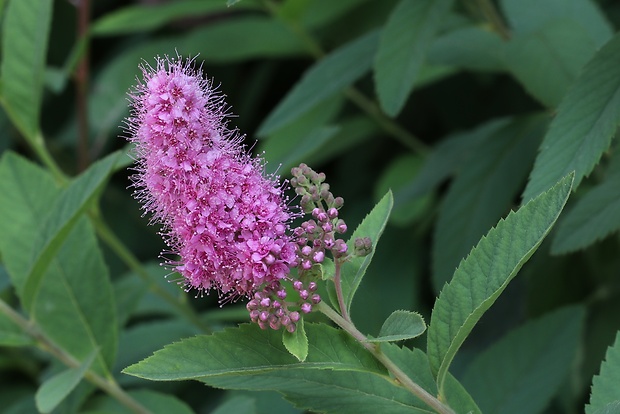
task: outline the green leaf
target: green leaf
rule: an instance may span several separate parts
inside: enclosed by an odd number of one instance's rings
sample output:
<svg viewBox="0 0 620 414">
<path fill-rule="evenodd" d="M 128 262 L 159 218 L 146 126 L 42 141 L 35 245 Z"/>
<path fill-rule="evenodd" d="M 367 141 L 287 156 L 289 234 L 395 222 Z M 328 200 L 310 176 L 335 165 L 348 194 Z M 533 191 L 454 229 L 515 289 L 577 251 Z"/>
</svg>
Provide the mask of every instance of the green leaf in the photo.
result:
<svg viewBox="0 0 620 414">
<path fill-rule="evenodd" d="M 2 102 L 9 117 L 24 137 L 34 146 L 42 145 L 39 133 L 39 121 L 44 79 L 45 64 L 52 11 L 52 0 L 22 0 L 9 2 L 4 18 L 2 34 L 2 61 L 0 65 L 0 71 L 2 84 L 1 95 Z"/>
<path fill-rule="evenodd" d="M 510 332 L 481 353 L 470 364 L 462 379 L 464 385 L 472 395 L 484 413 L 538 413 L 544 410 L 567 377 L 580 346 L 585 316 L 584 309 L 579 307 L 567 307 L 553 312 L 526 324 Z"/>
<path fill-rule="evenodd" d="M 301 79 L 289 92 L 269 115 L 260 127 L 257 135 L 262 136 L 268 135 L 295 120 L 312 108 L 346 88 L 364 75 L 370 68 L 372 58 L 378 43 L 378 31 L 372 31 L 356 39 L 334 51 L 322 59 L 305 72 Z"/>
<path fill-rule="evenodd" d="M 552 122 L 542 144 L 523 197 L 524 203 L 543 191 L 569 172 L 575 170 L 575 189 L 582 179 L 590 173 L 599 160 L 602 154 L 608 147 L 620 121 L 620 76 L 616 70 L 620 65 L 620 34 L 616 36 L 600 49 L 585 67 L 564 98 L 558 109 L 558 114 Z"/>
<path fill-rule="evenodd" d="M 393 205 L 393 197 L 390 190 L 375 206 L 371 212 L 367 215 L 352 235 L 347 243 L 349 252 L 353 252 L 356 238 L 367 237 L 371 239 L 373 247 L 371 253 L 364 257 L 354 257 L 343 264 L 341 271 L 341 282 L 344 301 L 348 313 L 350 310 L 352 301 L 366 271 L 372 260 L 376 247 L 388 221 Z"/>
<path fill-rule="evenodd" d="M 304 161 L 307 165 L 318 165 L 334 159 L 336 157 L 362 145 L 376 134 L 378 127 L 376 123 L 369 118 L 363 115 L 355 115 L 350 117 L 339 118 L 337 126 L 338 129 L 334 136 L 332 137 L 318 149 L 307 155 Z"/>
<path fill-rule="evenodd" d="M 313 411 L 342 414 L 370 414 L 380 412 L 399 413 L 429 413 L 429 408 L 410 393 L 394 383 L 392 379 L 365 372 L 336 371 L 307 369 L 301 369 L 297 371 L 280 371 L 259 373 L 256 378 L 248 378 L 244 383 L 235 378 L 227 378 L 201 379 L 206 383 L 215 387 L 260 390 L 275 388 L 299 408 L 307 408 Z M 393 361 L 411 378 L 431 394 L 436 394 L 436 386 L 429 368 L 428 359 L 422 351 L 403 348 L 385 342 L 381 347 L 382 351 Z"/>
<path fill-rule="evenodd" d="M 284 399 L 282 394 L 272 391 L 265 391 L 259 392 L 240 390 L 228 391 L 224 402 L 218 406 L 212 414 L 244 413 L 251 414 L 258 414 L 271 412 L 281 414 L 302 414 L 301 410 L 294 408 L 292 404 Z M 234 409 L 237 406 L 243 406 L 249 411 L 238 411 Z M 243 401 L 249 398 L 252 402 L 252 408 L 248 402 Z M 226 410 L 227 404 L 230 401 L 230 410 Z M 238 402 L 234 404 L 231 400 L 235 400 Z"/>
<path fill-rule="evenodd" d="M 220 22 L 211 24 L 188 33 L 177 40 L 176 47 L 182 55 L 193 55 L 199 53 L 208 62 L 224 63 L 249 60 L 255 58 L 301 56 L 307 56 L 308 53 L 304 44 L 298 37 L 292 36 L 289 28 L 281 21 L 262 15 L 241 15 L 235 18 L 224 19 Z"/>
<path fill-rule="evenodd" d="M 165 345 L 172 342 L 198 334 L 197 328 L 185 320 L 178 318 L 172 318 L 163 320 L 159 319 L 154 321 L 145 322 L 129 327 L 121 332 L 118 345 L 119 353 L 114 365 L 114 372 L 119 372 L 128 365 L 137 361 L 145 358 Z M 130 377 L 124 377 L 123 380 Z"/>
<path fill-rule="evenodd" d="M 260 140 L 259 152 L 264 152 L 267 163 L 266 170 L 270 173 L 281 171 L 288 174 L 291 168 L 308 159 L 308 157 L 315 153 L 340 131 L 338 127 L 326 123 L 333 119 L 342 106 L 344 99 L 340 96 L 336 96 L 312 109 L 295 121 L 277 131 L 264 140 Z"/>
<path fill-rule="evenodd" d="M 459 381 L 449 374 L 446 378 L 444 385 L 444 393 L 447 404 L 451 407 L 458 407 L 459 412 L 470 414 L 482 414 L 482 412 L 472 397 Z"/>
<path fill-rule="evenodd" d="M 427 59 L 429 63 L 443 65 L 463 69 L 479 71 L 505 71 L 504 56 L 506 44 L 502 40 L 497 34 L 481 27 L 472 26 L 457 29 L 438 36 L 433 42 L 429 50 Z"/>
<path fill-rule="evenodd" d="M 236 328 L 232 328 L 207 336 L 201 336 L 185 339 L 167 346 L 146 359 L 123 370 L 124 373 L 152 380 L 162 380 L 205 379 L 209 377 L 246 376 L 265 371 L 294 369 L 298 368 L 309 369 L 350 370 L 369 371 L 383 375 L 384 369 L 360 344 L 343 332 L 324 325 L 307 324 L 305 328 L 308 336 L 309 346 L 308 356 L 304 363 L 300 363 L 295 356 L 288 352 L 282 343 L 282 332 L 272 330 L 262 330 L 255 324 L 245 324 Z"/>
<path fill-rule="evenodd" d="M 285 348 L 301 362 L 305 361 L 308 355 L 308 351 L 309 347 L 308 340 L 304 327 L 303 317 L 297 324 L 296 329 L 292 334 L 286 330 L 283 331 L 282 341 Z"/>
<path fill-rule="evenodd" d="M 557 219 L 565 204 L 572 188 L 573 174 L 569 174 L 545 193 L 528 203 L 517 211 L 511 213 L 484 236 L 466 259 L 461 262 L 452 279 L 443 289 L 434 306 L 428 331 L 428 354 L 432 369 L 437 378 L 440 394 L 443 393 L 444 382 L 450 365 L 457 351 L 485 311 L 490 307 L 523 265 L 537 249 Z"/>
<path fill-rule="evenodd" d="M 39 235 L 32 249 L 33 253 L 30 268 L 26 277 L 24 288 L 21 292 L 22 305 L 29 310 L 37 293 L 39 286 L 47 268 L 58 250 L 74 225 L 93 200 L 97 197 L 107 180 L 118 158 L 119 153 L 114 153 L 95 163 L 86 171 L 73 181 L 69 187 L 61 193 L 53 205 L 49 207 L 49 212 L 41 227 Z"/>
<path fill-rule="evenodd" d="M 118 329 L 114 300 L 109 274 L 92 227 L 86 217 L 82 217 L 73 228 L 51 262 L 41 282 L 38 293 L 34 299 L 31 309 L 31 317 L 50 338 L 76 359 L 82 360 L 95 349 L 101 349 L 92 366 L 93 370 L 104 375 L 108 375 L 116 357 L 118 336 Z"/>
<path fill-rule="evenodd" d="M 207 336 L 194 337 L 169 345 L 145 360 L 126 369 L 125 373 L 153 380 L 197 379 L 215 387 L 229 389 L 266 390 L 276 390 L 299 407 L 309 407 L 316 411 L 342 413 L 371 413 L 379 410 L 383 412 L 404 413 L 428 412 L 423 403 L 392 381 L 383 367 L 357 342 L 344 332 L 325 325 L 306 324 L 309 343 L 308 358 L 302 364 L 283 347 L 280 331 L 262 330 L 255 324 L 246 324 Z M 426 356 L 419 349 L 414 352 L 387 343 L 382 345 L 382 350 L 419 384 L 434 393 L 436 389 Z"/>
<path fill-rule="evenodd" d="M 351 12 L 357 8 L 363 3 L 369 0 L 341 0 L 337 1 L 329 0 L 311 0 L 303 2 L 297 1 L 283 3 L 283 5 L 304 3 L 303 13 L 299 18 L 303 26 L 308 28 L 317 29 L 346 16 Z"/>
<path fill-rule="evenodd" d="M 178 0 L 174 2 L 154 5 L 135 5 L 122 8 L 107 14 L 95 21 L 92 26 L 92 34 L 96 36 L 115 35 L 151 31 L 163 26 L 176 20 L 189 17 L 193 18 L 214 12 L 220 12 L 227 9 L 227 5 L 221 0 Z M 245 1 L 243 5 L 239 5 L 235 9 L 252 9 L 257 7 L 257 3 L 250 1 Z"/>
<path fill-rule="evenodd" d="M 147 409 L 154 414 L 192 414 L 195 412 L 184 402 L 171 395 L 147 389 L 141 390 L 130 390 L 126 392 Z M 100 414 L 104 413 L 125 414 L 134 414 L 135 411 L 122 404 L 116 399 L 106 395 L 101 395 L 88 403 L 88 410 L 79 412 L 86 414 Z"/>
<path fill-rule="evenodd" d="M 594 414 L 595 411 L 602 408 L 607 404 L 620 399 L 620 389 L 618 385 L 620 382 L 620 332 L 617 332 L 614 344 L 608 348 L 605 358 L 605 361 L 601 364 L 600 373 L 593 378 L 590 401 L 585 410 L 586 414 Z"/>
<path fill-rule="evenodd" d="M 395 116 L 400 112 L 415 83 L 417 77 L 426 57 L 426 53 L 442 21 L 452 4 L 452 0 L 420 0 L 416 1 L 402 0 L 393 10 L 382 32 L 379 46 L 374 63 L 374 74 L 377 93 L 381 106 L 388 115 Z"/>
<path fill-rule="evenodd" d="M 386 342 L 397 341 L 415 338 L 423 334 L 426 329 L 426 325 L 423 318 L 419 313 L 402 310 L 396 310 L 386 320 L 382 326 L 378 337 L 376 338 L 369 339 L 368 342 Z"/>
<path fill-rule="evenodd" d="M 459 263 L 481 237 L 509 210 L 522 187 L 530 170 L 547 123 L 546 116 L 539 115 L 500 120 L 491 124 L 496 127 L 486 129 L 487 135 L 473 150 L 473 155 L 461 165 L 461 172 L 454 180 L 442 202 L 434 234 L 432 256 L 433 271 L 432 280 L 436 292 L 440 291 L 443 286 L 451 277 Z"/>
<path fill-rule="evenodd" d="M 395 193 L 395 204 L 399 205 L 410 202 L 431 192 L 445 180 L 459 170 L 462 166 L 476 151 L 479 147 L 488 137 L 504 126 L 504 120 L 495 120 L 486 123 L 471 131 L 451 135 L 439 143 L 427 157 L 424 164 L 419 172 L 412 181 Z"/>
<path fill-rule="evenodd" d="M 551 108 L 557 107 L 586 62 L 590 59 L 597 49 L 597 45 L 587 36 L 586 30 L 576 22 L 571 20 L 560 20 L 547 24 L 536 31 L 512 38 L 505 48 L 505 65 L 513 75 L 525 88 L 530 94 L 544 105 Z"/>
<path fill-rule="evenodd" d="M 37 408 L 41 413 L 48 413 L 55 409 L 58 404 L 75 388 L 82 379 L 97 355 L 98 350 L 95 349 L 92 353 L 83 360 L 79 367 L 71 368 L 53 376 L 45 381 L 37 391 L 35 395 L 35 400 Z"/>
<path fill-rule="evenodd" d="M 602 183 L 589 190 L 582 198 L 578 200 L 574 207 L 565 214 L 558 224 L 551 248 L 552 254 L 564 254 L 585 248 L 599 240 L 603 239 L 620 228 L 620 174 L 611 174 Z"/>
<path fill-rule="evenodd" d="M 49 211 L 49 206 L 53 204 L 59 192 L 51 175 L 41 167 L 11 152 L 5 152 L 0 162 L 0 193 L 12 195 L 8 197 L 0 197 L 0 216 L 4 219 L 0 220 L 0 246 L 3 262 L 14 286 L 18 292 L 22 292 L 31 263 L 33 245 L 40 231 L 40 221 Z"/>
<path fill-rule="evenodd" d="M 422 158 L 414 154 L 407 154 L 396 158 L 388 165 L 379 178 L 374 191 L 375 199 L 379 200 L 381 196 L 391 189 L 394 193 L 395 204 L 390 216 L 390 223 L 404 226 L 424 217 L 432 200 L 430 195 L 407 200 L 401 196 L 401 191 L 408 188 L 408 184 L 418 175 L 423 163 Z"/>
<path fill-rule="evenodd" d="M 620 400 L 617 400 L 610 403 L 609 403 L 593 412 L 587 414 L 620 414 Z"/>
<path fill-rule="evenodd" d="M 613 34 L 614 30 L 594 1 L 590 0 L 501 0 L 500 3 L 513 32 L 517 35 L 526 34 L 536 31 L 556 21 L 573 21 L 577 23 L 587 32 L 588 36 L 595 44 L 597 48 L 604 44 Z"/>
<path fill-rule="evenodd" d="M 256 403 L 254 399 L 248 396 L 244 395 L 238 395 L 228 399 L 222 403 L 217 406 L 210 414 L 226 414 L 230 413 L 243 414 L 260 414 L 257 410 Z"/>
</svg>

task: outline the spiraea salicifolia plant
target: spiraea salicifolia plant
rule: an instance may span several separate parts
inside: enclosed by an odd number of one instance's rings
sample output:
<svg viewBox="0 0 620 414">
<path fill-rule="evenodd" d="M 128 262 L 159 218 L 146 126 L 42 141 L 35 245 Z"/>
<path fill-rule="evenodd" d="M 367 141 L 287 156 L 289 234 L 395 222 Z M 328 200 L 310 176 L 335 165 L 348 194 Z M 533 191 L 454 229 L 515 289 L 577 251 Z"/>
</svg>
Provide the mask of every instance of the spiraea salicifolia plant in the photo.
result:
<svg viewBox="0 0 620 414">
<path fill-rule="evenodd" d="M 392 196 L 389 192 L 360 226 L 348 244 L 339 237 L 348 230 L 340 212 L 345 200 L 333 195 L 324 175 L 303 164 L 292 169 L 290 183 L 280 183 L 277 176 L 265 174 L 263 160 L 251 156 L 242 142 L 243 137 L 226 125 L 227 108 L 223 98 L 193 65 L 193 60 L 158 58 L 155 66 L 142 65 L 143 79 L 131 93 L 133 114 L 127 121 L 128 139 L 135 144 L 138 161 L 133 179 L 136 196 L 161 226 L 167 247 L 164 264 L 182 276 L 178 282 L 188 291 L 195 290 L 200 294 L 216 289 L 222 303 L 245 299 L 250 322 L 260 330 L 274 332 L 260 335 L 248 326 L 214 335 L 201 345 L 213 352 L 210 342 L 237 344 L 239 353 L 249 345 L 269 359 L 280 353 L 270 349 L 276 341 L 297 360 L 299 369 L 317 369 L 325 379 L 348 363 L 342 353 L 351 353 L 359 364 L 384 372 L 396 395 L 392 403 L 428 407 L 440 413 L 477 410 L 476 404 L 459 388 L 454 386 L 447 370 L 464 332 L 471 329 L 471 324 L 499 293 L 518 265 L 541 240 L 548 228 L 544 226 L 531 238 L 531 246 L 508 261 L 506 272 L 487 287 L 488 296 L 465 302 L 462 306 L 473 308 L 469 314 L 449 298 L 468 275 L 467 261 L 460 266 L 451 288 L 444 289 L 436 304 L 429 333 L 428 359 L 414 352 L 408 358 L 414 361 L 415 370 L 398 355 L 402 350 L 389 342 L 415 338 L 425 331 L 426 325 L 419 313 L 397 310 L 386 321 L 378 337 L 369 337 L 359 331 L 350 316 L 351 301 L 373 253 L 373 239 L 380 236 L 392 206 Z M 189 346 L 183 342 L 171 346 L 150 358 L 126 369 L 126 373 L 156 379 L 178 374 L 159 367 L 179 348 Z M 341 335 L 322 324 L 304 324 L 304 316 L 317 310 L 338 325 L 355 344 L 333 346 L 334 335 Z M 571 177 L 566 177 L 548 195 L 531 202 L 522 210 L 536 209 L 536 203 L 548 203 L 547 196 L 561 209 L 571 187 Z M 521 217 L 515 213 L 490 232 L 477 248 L 500 242 L 502 227 L 513 225 Z M 195 359 L 183 359 L 194 369 L 202 364 L 209 366 L 216 361 L 198 354 Z M 545 209 L 543 221 L 550 227 L 558 216 L 555 209 Z M 333 410 L 328 404 L 315 402 L 309 406 L 322 410 Z M 422 383 L 429 380 L 436 383 L 436 392 L 423 387 Z M 284 193 L 289 184 L 295 191 L 294 198 L 290 201 Z M 325 303 L 320 292 L 326 292 L 335 308 Z M 269 346 L 258 351 L 253 347 L 266 340 Z M 272 386 L 288 396 L 286 386 Z M 355 393 L 369 385 L 356 384 Z M 327 372 L 312 364 L 326 364 Z M 292 228 L 293 220 L 302 221 L 298 227 Z M 298 210 L 291 207 L 293 201 L 299 201 Z M 264 368 L 259 368 L 255 374 L 261 376 Z M 455 400 L 461 406 L 451 407 Z M 351 402 L 350 409 L 360 404 Z"/>
</svg>

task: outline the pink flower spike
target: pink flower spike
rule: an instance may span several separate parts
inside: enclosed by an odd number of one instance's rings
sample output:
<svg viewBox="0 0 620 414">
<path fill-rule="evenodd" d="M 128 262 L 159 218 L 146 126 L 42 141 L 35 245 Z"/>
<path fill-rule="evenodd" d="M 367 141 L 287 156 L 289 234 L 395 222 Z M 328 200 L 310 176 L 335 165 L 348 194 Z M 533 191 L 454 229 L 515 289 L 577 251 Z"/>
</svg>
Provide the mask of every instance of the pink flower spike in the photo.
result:
<svg viewBox="0 0 620 414">
<path fill-rule="evenodd" d="M 136 144 L 137 172 L 132 178 L 136 198 L 142 202 L 145 212 L 153 214 L 153 221 L 162 224 L 162 233 L 171 253 L 179 256 L 178 260 L 169 259 L 166 263 L 183 276 L 185 287 L 204 291 L 216 288 L 222 295 L 251 297 L 265 286 L 279 281 L 288 275 L 297 249 L 291 238 L 289 225 L 293 215 L 288 208 L 286 198 L 276 176 L 264 174 L 264 160 L 251 157 L 242 145 L 242 139 L 236 131 L 227 128 L 227 110 L 221 94 L 193 67 L 193 61 L 167 58 L 157 58 L 156 66 L 142 65 L 143 80 L 131 93 L 131 116 L 126 120 L 128 140 Z"/>
</svg>

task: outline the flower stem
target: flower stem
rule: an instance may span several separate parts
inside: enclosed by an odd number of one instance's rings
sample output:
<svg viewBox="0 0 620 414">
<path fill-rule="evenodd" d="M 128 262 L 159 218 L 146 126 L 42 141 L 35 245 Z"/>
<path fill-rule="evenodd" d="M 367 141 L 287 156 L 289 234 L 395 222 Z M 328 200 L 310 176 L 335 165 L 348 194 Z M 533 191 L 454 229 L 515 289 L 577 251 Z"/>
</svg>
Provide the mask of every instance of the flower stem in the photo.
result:
<svg viewBox="0 0 620 414">
<path fill-rule="evenodd" d="M 351 321 L 347 320 L 324 302 L 321 302 L 315 307 L 354 338 L 376 358 L 393 376 L 398 382 L 401 385 L 437 412 L 441 414 L 456 414 L 453 410 L 444 404 L 416 383 L 406 374 L 387 356 L 381 351 L 379 346 L 373 343 L 367 342 L 367 337 L 357 329 Z"/>
<path fill-rule="evenodd" d="M 67 366 L 71 368 L 79 368 L 80 362 L 67 352 L 44 333 L 34 322 L 30 322 L 12 308 L 2 300 L 0 300 L 0 312 L 4 314 L 23 330 L 22 331 L 36 341 L 41 349 L 50 354 Z M 152 412 L 142 405 L 117 385 L 113 378 L 105 378 L 89 369 L 84 376 L 89 381 L 135 413 L 140 414 L 152 414 Z"/>
<path fill-rule="evenodd" d="M 338 304 L 340 309 L 340 312 L 344 320 L 351 322 L 346 305 L 344 301 L 344 297 L 342 289 L 341 277 L 341 273 L 342 261 L 337 258 L 334 262 L 335 268 L 334 277 L 333 279 L 338 300 Z"/>
</svg>

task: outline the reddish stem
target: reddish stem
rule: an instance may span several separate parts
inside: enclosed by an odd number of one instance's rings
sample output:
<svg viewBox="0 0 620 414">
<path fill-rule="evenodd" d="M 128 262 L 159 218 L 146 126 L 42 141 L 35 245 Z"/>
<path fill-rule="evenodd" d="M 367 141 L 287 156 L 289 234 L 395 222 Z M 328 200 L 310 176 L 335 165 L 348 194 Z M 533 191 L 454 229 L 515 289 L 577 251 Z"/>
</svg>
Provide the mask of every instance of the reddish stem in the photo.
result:
<svg viewBox="0 0 620 414">
<path fill-rule="evenodd" d="M 75 72 L 77 115 L 78 129 L 78 171 L 82 171 L 86 169 L 90 163 L 88 143 L 89 130 L 88 123 L 88 93 L 89 71 L 89 58 L 88 45 L 86 45 L 84 52 L 80 59 Z M 78 0 L 76 4 L 77 10 L 77 20 L 78 38 L 83 38 L 88 36 L 90 20 L 90 0 Z"/>
</svg>

